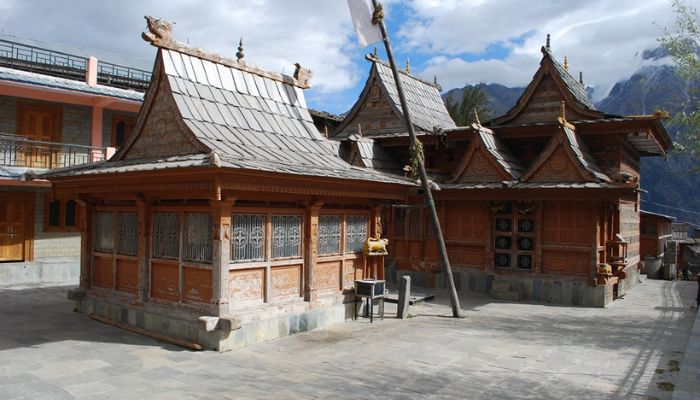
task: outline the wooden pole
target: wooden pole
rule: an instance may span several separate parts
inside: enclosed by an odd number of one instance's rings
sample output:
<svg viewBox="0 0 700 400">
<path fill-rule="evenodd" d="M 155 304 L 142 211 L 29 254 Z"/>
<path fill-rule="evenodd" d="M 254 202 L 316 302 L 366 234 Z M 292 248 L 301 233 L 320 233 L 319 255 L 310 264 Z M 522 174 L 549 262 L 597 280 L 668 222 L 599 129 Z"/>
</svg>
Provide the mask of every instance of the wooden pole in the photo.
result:
<svg viewBox="0 0 700 400">
<path fill-rule="evenodd" d="M 449 286 L 449 292 L 453 315 L 456 319 L 462 317 L 458 298 L 444 240 L 442 235 L 439 221 L 429 184 L 423 160 L 423 153 L 418 158 L 418 166 L 420 179 L 425 198 L 425 204 L 429 212 L 431 218 L 435 239 L 437 243 L 441 261 Z M 382 16 L 375 21 L 379 26 L 389 61 L 393 74 L 399 98 L 407 127 L 410 138 L 412 144 L 418 140 L 416 136 L 405 97 L 397 68 L 394 59 L 386 27 Z M 376 15 L 380 14 L 381 6 L 378 0 L 373 0 Z"/>
</svg>

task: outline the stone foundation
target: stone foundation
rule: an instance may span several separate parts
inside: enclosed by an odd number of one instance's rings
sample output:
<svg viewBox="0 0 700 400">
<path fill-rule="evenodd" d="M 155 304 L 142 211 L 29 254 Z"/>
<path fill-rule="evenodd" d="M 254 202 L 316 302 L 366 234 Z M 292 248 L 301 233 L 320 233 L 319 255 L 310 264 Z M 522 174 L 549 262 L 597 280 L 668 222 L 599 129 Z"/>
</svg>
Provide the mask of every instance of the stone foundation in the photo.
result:
<svg viewBox="0 0 700 400">
<path fill-rule="evenodd" d="M 563 277 L 537 276 L 522 274 L 503 275 L 462 268 L 453 268 L 453 276 L 456 288 L 460 292 L 467 292 L 484 294 L 494 298 L 511 301 L 529 301 L 545 303 L 589 307 L 605 307 L 613 301 L 614 293 L 614 285 L 604 285 L 590 286 L 587 280 Z M 407 275 L 411 277 L 412 285 L 420 287 L 432 287 L 428 284 L 434 278 L 435 287 L 442 288 L 446 287 L 444 278 L 442 273 L 423 272 L 396 270 L 393 263 L 386 268 L 385 275 L 390 282 L 396 283 L 400 276 Z M 625 294 L 640 282 L 639 271 L 636 267 L 626 271 L 627 277 L 618 283 L 618 296 Z"/>
<path fill-rule="evenodd" d="M 235 315 L 224 318 L 211 317 L 201 313 L 179 309 L 158 304 L 134 305 L 129 302 L 113 298 L 96 296 L 80 291 L 73 291 L 68 293 L 70 299 L 76 300 L 76 309 L 90 316 L 94 316 L 100 319 L 146 331 L 161 336 L 200 346 L 206 350 L 226 351 L 251 344 L 283 337 L 344 322 L 354 316 L 354 303 L 326 304 L 322 307 L 315 308 L 311 303 L 299 303 L 306 307 L 291 307 L 294 311 L 263 319 L 250 319 L 250 312 L 246 311 L 248 322 L 241 323 Z M 268 315 L 263 308 L 258 318 Z"/>
</svg>

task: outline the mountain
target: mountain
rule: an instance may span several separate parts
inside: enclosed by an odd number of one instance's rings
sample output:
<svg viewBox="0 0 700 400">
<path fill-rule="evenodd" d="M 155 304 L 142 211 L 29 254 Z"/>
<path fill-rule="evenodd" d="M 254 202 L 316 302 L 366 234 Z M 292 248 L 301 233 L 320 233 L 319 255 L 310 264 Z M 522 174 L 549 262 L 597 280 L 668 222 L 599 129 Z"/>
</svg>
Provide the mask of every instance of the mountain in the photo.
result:
<svg viewBox="0 0 700 400">
<path fill-rule="evenodd" d="M 688 222 L 700 226 L 700 162 L 696 159 L 672 152 L 666 157 L 643 157 L 641 164 L 641 185 L 645 192 L 641 195 L 642 209 L 666 215 L 675 216 L 679 222 Z M 607 97 L 595 104 L 596 108 L 611 114 L 626 115 L 652 114 L 655 110 L 664 110 L 672 114 L 682 111 L 682 105 L 687 103 L 690 94 L 688 82 L 676 74 L 674 66 L 658 64 L 659 65 L 647 65 L 636 71 L 629 79 L 617 83 L 611 90 Z M 486 92 L 493 115 L 502 115 L 515 105 L 525 88 L 511 88 L 498 84 L 482 84 L 478 85 Z M 646 60 L 661 60 L 667 56 L 666 50 L 660 48 L 643 51 L 642 58 Z M 443 96 L 446 102 L 460 100 L 465 88 L 448 90 Z M 677 128 L 669 123 L 665 123 L 668 132 L 675 142 L 677 136 Z"/>
</svg>

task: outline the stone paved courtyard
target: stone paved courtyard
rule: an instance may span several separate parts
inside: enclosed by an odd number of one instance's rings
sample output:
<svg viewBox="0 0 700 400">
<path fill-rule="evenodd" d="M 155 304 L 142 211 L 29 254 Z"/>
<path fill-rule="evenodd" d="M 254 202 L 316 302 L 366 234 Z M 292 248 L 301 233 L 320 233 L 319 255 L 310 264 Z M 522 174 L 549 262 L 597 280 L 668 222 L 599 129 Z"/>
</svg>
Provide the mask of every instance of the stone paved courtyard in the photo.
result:
<svg viewBox="0 0 700 400">
<path fill-rule="evenodd" d="M 437 301 L 410 307 L 411 318 L 403 321 L 390 318 L 370 324 L 367 318 L 226 353 L 188 351 L 91 320 L 86 315 L 72 312 L 72 303 L 65 298 L 66 287 L 0 287 L 0 399 L 390 399 L 669 399 L 672 394 L 657 387 L 660 382 L 674 383 L 677 373 L 671 371 L 676 361 L 681 363 L 695 312 L 689 309 L 697 289 L 696 282 L 645 281 L 629 295 L 605 309 L 579 308 L 495 301 L 478 295 L 461 298 L 465 319 L 453 320 L 444 296 L 437 295 Z"/>
</svg>

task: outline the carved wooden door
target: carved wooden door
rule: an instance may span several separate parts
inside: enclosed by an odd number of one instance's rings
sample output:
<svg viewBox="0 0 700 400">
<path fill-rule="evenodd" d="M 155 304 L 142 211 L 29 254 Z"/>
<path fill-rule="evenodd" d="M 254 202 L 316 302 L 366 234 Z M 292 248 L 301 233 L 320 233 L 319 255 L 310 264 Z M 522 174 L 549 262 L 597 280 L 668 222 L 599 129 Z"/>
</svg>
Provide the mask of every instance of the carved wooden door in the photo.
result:
<svg viewBox="0 0 700 400">
<path fill-rule="evenodd" d="M 20 261 L 24 260 L 26 209 L 27 205 L 25 201 L 21 200 L 8 200 L 0 199 L 0 261 Z"/>
<path fill-rule="evenodd" d="M 18 165 L 40 168 L 49 168 L 56 167 L 57 160 L 60 155 L 57 148 L 49 144 L 58 140 L 58 136 L 60 129 L 60 113 L 58 109 L 45 107 L 25 106 L 18 107 L 18 133 L 30 140 L 44 142 L 43 144 L 33 144 L 21 145 L 17 150 L 17 159 Z"/>
</svg>

